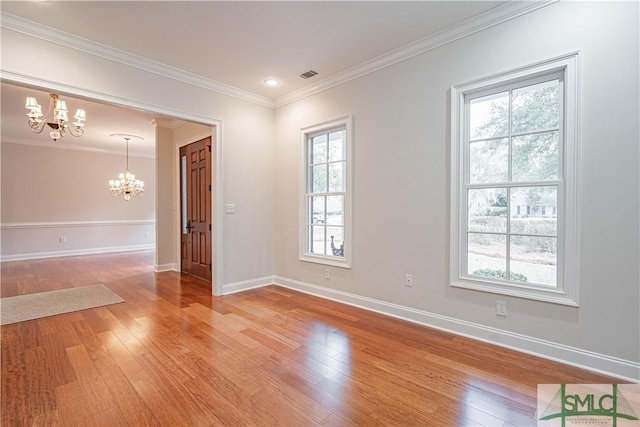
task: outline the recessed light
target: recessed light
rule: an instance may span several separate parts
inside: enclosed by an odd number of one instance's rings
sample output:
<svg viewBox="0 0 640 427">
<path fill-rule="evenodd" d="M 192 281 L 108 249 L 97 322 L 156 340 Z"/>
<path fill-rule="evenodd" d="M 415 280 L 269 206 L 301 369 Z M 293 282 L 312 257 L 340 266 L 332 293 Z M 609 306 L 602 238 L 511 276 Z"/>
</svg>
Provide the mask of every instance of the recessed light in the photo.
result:
<svg viewBox="0 0 640 427">
<path fill-rule="evenodd" d="M 265 85 L 272 87 L 278 86 L 280 83 L 278 80 L 269 78 L 271 79 L 266 79 L 264 82 Z"/>
</svg>

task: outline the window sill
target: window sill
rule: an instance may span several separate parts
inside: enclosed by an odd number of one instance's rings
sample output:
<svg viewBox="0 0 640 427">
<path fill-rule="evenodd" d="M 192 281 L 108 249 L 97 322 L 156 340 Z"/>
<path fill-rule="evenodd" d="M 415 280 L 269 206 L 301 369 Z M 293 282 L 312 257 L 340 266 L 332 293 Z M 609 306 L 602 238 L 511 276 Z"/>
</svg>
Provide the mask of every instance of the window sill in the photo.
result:
<svg viewBox="0 0 640 427">
<path fill-rule="evenodd" d="M 299 261 L 321 264 L 340 268 L 351 269 L 351 263 L 344 258 L 340 258 L 308 254 L 304 254 L 299 257 Z"/>
<path fill-rule="evenodd" d="M 534 286 L 504 284 L 496 282 L 460 278 L 451 282 L 451 286 L 461 288 L 503 295 L 511 296 L 528 299 L 575 307 L 579 307 L 576 299 L 561 290 L 555 289 L 546 289 Z"/>
</svg>

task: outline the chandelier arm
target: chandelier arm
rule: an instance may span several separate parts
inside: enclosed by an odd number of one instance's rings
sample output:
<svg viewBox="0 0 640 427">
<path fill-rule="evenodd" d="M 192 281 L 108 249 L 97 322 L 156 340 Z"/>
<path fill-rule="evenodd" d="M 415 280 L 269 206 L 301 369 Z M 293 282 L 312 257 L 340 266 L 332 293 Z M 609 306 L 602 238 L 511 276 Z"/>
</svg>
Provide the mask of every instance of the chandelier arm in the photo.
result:
<svg viewBox="0 0 640 427">
<path fill-rule="evenodd" d="M 54 106 L 53 105 L 55 101 L 51 98 L 50 99 L 49 105 L 45 114 L 41 116 L 40 123 L 30 118 L 28 121 L 28 124 L 33 132 L 38 134 L 42 133 L 42 132 L 48 123 L 48 118 Z"/>
<path fill-rule="evenodd" d="M 60 129 L 59 122 L 54 116 L 53 118 L 55 107 L 55 103 L 57 98 L 57 94 L 54 98 L 53 94 L 50 94 L 50 100 L 48 108 L 46 112 L 42 117 L 42 120 L 39 126 L 41 129 L 36 133 L 41 133 L 44 128 L 50 123 L 49 118 L 49 117 L 51 113 L 53 120 L 54 118 L 53 123 L 57 123 Z M 62 131 L 61 134 L 62 136 Z"/>
<path fill-rule="evenodd" d="M 84 135 L 84 129 L 71 126 L 72 127 L 65 127 L 65 130 L 68 130 L 71 135 L 75 137 L 79 137 L 83 135 Z"/>
<path fill-rule="evenodd" d="M 44 124 L 47 124 L 49 115 L 53 113 L 55 108 L 55 99 L 50 93 L 50 100 L 48 108 L 46 112 L 43 116 L 42 126 L 44 127 Z"/>
<path fill-rule="evenodd" d="M 39 123 L 35 122 L 31 119 L 28 119 L 28 124 L 31 129 L 33 133 L 40 134 L 44 130 L 46 122 L 47 121 L 43 120 Z"/>
</svg>

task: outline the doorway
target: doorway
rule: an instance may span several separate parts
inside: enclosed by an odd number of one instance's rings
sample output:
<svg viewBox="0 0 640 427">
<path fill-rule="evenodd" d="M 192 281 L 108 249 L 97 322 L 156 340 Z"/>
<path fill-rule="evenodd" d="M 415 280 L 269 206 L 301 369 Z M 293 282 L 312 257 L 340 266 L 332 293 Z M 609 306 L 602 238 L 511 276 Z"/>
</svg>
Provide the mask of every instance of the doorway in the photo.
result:
<svg viewBox="0 0 640 427">
<path fill-rule="evenodd" d="M 207 137 L 180 148 L 180 182 L 181 226 L 181 272 L 196 276 L 211 282 L 212 276 L 212 185 L 211 181 L 212 155 L 212 137 Z"/>
</svg>

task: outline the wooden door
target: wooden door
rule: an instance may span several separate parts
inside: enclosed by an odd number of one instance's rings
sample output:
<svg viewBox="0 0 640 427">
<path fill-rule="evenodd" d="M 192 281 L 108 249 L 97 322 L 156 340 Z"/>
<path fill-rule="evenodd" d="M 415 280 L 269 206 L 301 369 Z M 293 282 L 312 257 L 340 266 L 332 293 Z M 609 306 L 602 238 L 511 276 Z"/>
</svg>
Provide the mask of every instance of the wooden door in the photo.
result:
<svg viewBox="0 0 640 427">
<path fill-rule="evenodd" d="M 212 277 L 212 248 L 211 243 L 212 229 L 211 153 L 211 138 L 209 137 L 180 148 L 181 166 L 181 222 L 182 228 L 181 239 L 181 271 L 210 281 Z"/>
</svg>

